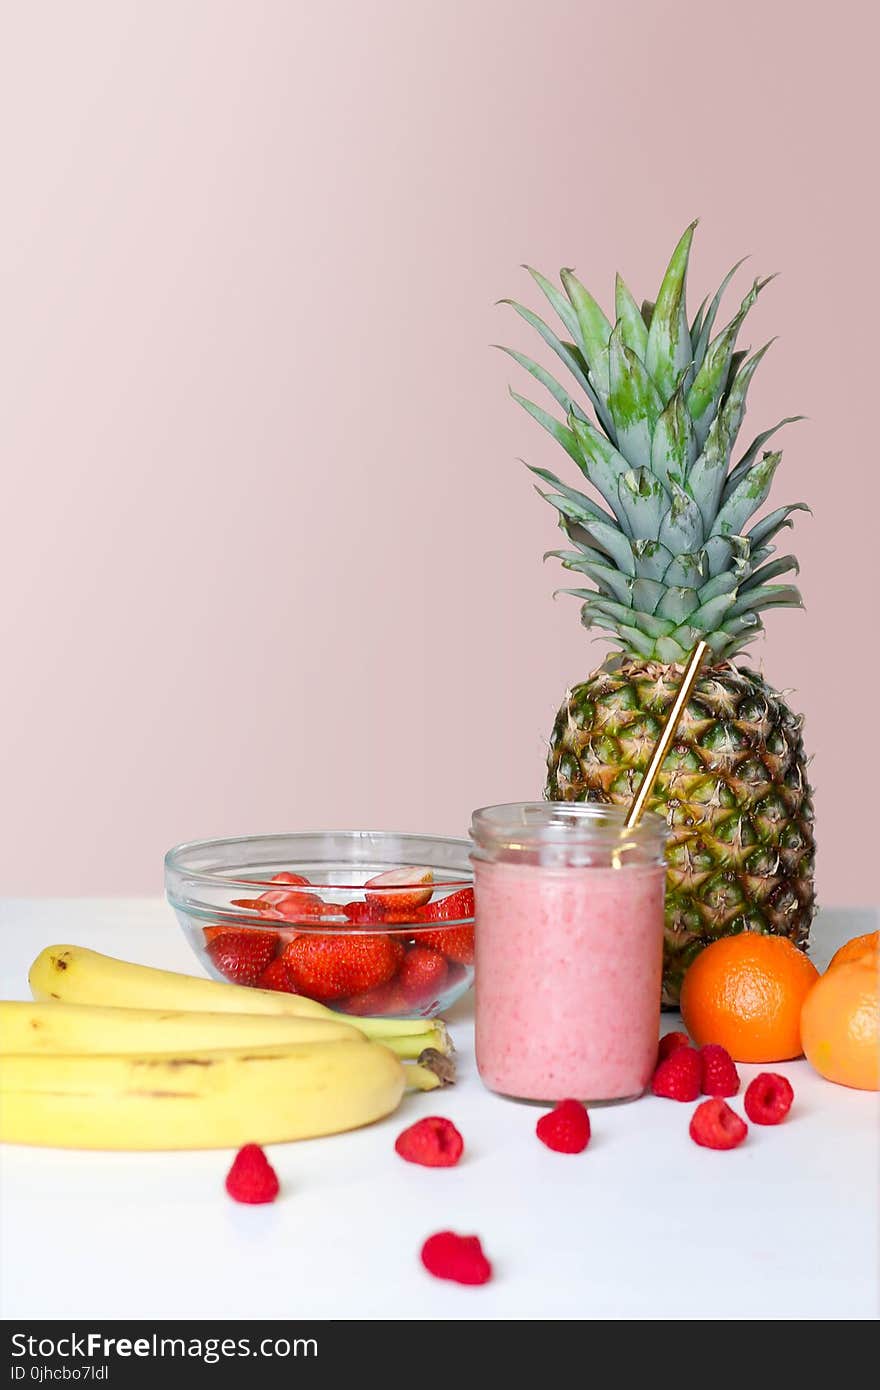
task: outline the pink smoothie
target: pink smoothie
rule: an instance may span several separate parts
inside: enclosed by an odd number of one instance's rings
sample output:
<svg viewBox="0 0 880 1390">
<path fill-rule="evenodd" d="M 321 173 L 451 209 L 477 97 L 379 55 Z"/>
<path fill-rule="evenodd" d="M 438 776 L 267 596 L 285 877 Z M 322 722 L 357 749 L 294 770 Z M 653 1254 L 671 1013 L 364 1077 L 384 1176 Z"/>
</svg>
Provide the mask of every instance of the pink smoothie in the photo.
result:
<svg viewBox="0 0 880 1390">
<path fill-rule="evenodd" d="M 665 872 L 662 864 L 554 869 L 530 863 L 475 861 L 476 919 L 476 1048 L 479 1073 L 489 1088 L 514 1097 L 550 1101 L 571 1097 L 587 1102 L 638 1096 L 646 1088 L 656 1062 L 660 1009 Z"/>
</svg>

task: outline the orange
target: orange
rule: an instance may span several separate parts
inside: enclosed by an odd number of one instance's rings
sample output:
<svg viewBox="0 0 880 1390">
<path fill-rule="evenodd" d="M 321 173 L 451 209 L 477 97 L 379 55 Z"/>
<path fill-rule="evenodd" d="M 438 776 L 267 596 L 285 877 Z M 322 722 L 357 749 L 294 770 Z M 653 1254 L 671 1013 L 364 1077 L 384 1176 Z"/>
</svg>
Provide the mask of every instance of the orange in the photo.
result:
<svg viewBox="0 0 880 1390">
<path fill-rule="evenodd" d="M 880 950 L 880 932 L 874 931 L 851 939 L 838 949 L 829 963 L 829 969 L 843 963 L 869 955 Z"/>
<path fill-rule="evenodd" d="M 870 951 L 859 959 L 848 961 L 830 968 L 809 993 L 803 1007 L 801 1021 L 803 1049 L 811 1065 L 825 1078 L 842 1085 L 872 1091 L 880 1089 L 880 975 L 875 955 Z"/>
<path fill-rule="evenodd" d="M 820 975 L 808 957 L 785 937 L 750 932 L 721 938 L 704 949 L 687 970 L 681 990 L 680 1008 L 686 1028 L 697 1045 L 713 1043 L 722 1045 L 736 1061 L 760 1063 L 787 1060 L 801 1055 L 800 1019 L 803 1002 Z"/>
</svg>

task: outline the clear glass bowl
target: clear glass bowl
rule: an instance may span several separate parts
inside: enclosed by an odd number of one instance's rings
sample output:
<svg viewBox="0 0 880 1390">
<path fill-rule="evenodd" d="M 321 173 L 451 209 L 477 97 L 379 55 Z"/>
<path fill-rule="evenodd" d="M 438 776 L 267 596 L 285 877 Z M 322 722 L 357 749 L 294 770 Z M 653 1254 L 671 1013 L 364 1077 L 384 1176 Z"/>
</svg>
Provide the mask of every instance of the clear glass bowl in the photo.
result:
<svg viewBox="0 0 880 1390">
<path fill-rule="evenodd" d="M 447 1010 L 473 982 L 473 878 L 467 840 L 369 831 L 335 831 L 190 842 L 171 849 L 165 857 L 165 893 L 200 963 L 214 979 L 307 995 L 340 1012 L 365 1016 L 430 1017 Z M 394 869 L 411 871 L 396 875 L 393 885 L 368 882 Z"/>
</svg>

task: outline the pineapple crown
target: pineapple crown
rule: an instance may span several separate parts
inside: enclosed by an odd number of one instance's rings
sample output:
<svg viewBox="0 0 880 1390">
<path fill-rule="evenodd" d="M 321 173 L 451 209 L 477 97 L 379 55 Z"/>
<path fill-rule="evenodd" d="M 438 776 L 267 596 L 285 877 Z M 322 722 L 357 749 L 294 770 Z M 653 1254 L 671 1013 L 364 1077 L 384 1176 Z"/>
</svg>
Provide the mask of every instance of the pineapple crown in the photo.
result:
<svg viewBox="0 0 880 1390">
<path fill-rule="evenodd" d="M 609 630 L 627 653 L 664 662 L 679 662 L 699 638 L 705 638 L 717 660 L 733 657 L 762 630 L 761 612 L 771 607 L 803 607 L 797 587 L 770 581 L 799 567 L 793 554 L 769 561 L 776 548 L 770 542 L 806 504 L 795 502 L 772 511 L 747 530 L 745 525 L 765 501 L 782 454 L 761 449 L 782 425 L 804 417 L 789 417 L 758 435 L 732 467 L 732 452 L 744 417 L 749 384 L 770 343 L 753 353 L 735 350 L 739 329 L 769 278 L 755 280 L 729 324 L 711 336 L 723 294 L 742 261 L 733 267 L 710 302 L 705 299 L 690 326 L 686 306 L 686 276 L 695 222 L 686 229 L 671 258 L 655 301 L 638 306 L 620 275 L 616 279 L 614 325 L 569 268 L 559 272 L 564 294 L 540 273 L 526 266 L 572 339 L 561 338 L 537 314 L 513 300 L 506 300 L 563 362 L 593 410 L 597 425 L 554 377 L 533 359 L 513 349 L 503 348 L 555 398 L 564 413 L 565 422 L 512 390 L 513 397 L 560 443 L 604 502 L 603 506 L 543 468 L 529 467 L 551 490 L 536 489 L 558 511 L 560 527 L 575 549 L 547 552 L 592 581 L 595 588 L 562 590 L 582 599 L 582 624 Z"/>
</svg>

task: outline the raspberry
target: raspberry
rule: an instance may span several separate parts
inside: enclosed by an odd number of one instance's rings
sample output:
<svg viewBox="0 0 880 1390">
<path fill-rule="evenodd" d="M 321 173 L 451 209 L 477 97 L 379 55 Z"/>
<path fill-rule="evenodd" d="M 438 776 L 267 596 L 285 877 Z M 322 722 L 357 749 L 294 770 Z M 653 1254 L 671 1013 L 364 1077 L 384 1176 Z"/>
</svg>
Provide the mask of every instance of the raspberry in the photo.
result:
<svg viewBox="0 0 880 1390">
<path fill-rule="evenodd" d="M 676 1050 L 691 1045 L 688 1035 L 682 1032 L 672 1032 L 666 1034 L 660 1039 L 658 1049 L 657 1066 Z"/>
<path fill-rule="evenodd" d="M 550 1149 L 557 1152 L 570 1154 L 582 1152 L 588 1145 L 591 1133 L 589 1117 L 585 1108 L 578 1100 L 566 1099 L 557 1104 L 554 1109 L 541 1117 L 536 1124 L 536 1136 Z"/>
<path fill-rule="evenodd" d="M 714 1098 L 703 1102 L 697 1106 L 691 1118 L 689 1129 L 690 1136 L 698 1145 L 717 1150 L 727 1150 L 737 1147 L 746 1137 L 748 1131 L 745 1122 L 720 1098 Z"/>
<path fill-rule="evenodd" d="M 702 1092 L 706 1095 L 716 1097 L 728 1097 L 738 1093 L 740 1086 L 740 1078 L 733 1060 L 725 1048 L 715 1044 L 706 1044 L 700 1051 L 702 1066 Z"/>
<path fill-rule="evenodd" d="M 656 1069 L 652 1082 L 652 1093 L 658 1096 L 684 1102 L 696 1099 L 700 1095 L 702 1068 L 700 1053 L 691 1047 L 678 1047 Z"/>
<path fill-rule="evenodd" d="M 262 1148 L 256 1144 L 248 1144 L 239 1150 L 227 1175 L 225 1183 L 227 1192 L 236 1201 L 247 1204 L 262 1204 L 274 1201 L 279 1191 L 279 1181 Z"/>
<path fill-rule="evenodd" d="M 754 1124 L 773 1125 L 780 1123 L 789 1112 L 794 1098 L 793 1088 L 785 1076 L 773 1073 L 760 1073 L 747 1087 L 744 1097 L 744 1106 L 747 1116 Z"/>
<path fill-rule="evenodd" d="M 430 1167 L 449 1167 L 457 1164 L 464 1150 L 462 1136 L 450 1120 L 440 1117 L 426 1117 L 404 1130 L 395 1141 L 395 1150 L 406 1161 Z"/>
<path fill-rule="evenodd" d="M 487 1283 L 492 1275 L 492 1268 L 483 1251 L 478 1236 L 461 1236 L 448 1230 L 430 1236 L 424 1243 L 421 1250 L 421 1260 L 428 1272 L 438 1278 L 446 1279 L 468 1285 L 478 1285 Z"/>
</svg>

